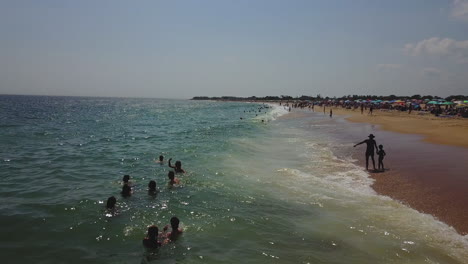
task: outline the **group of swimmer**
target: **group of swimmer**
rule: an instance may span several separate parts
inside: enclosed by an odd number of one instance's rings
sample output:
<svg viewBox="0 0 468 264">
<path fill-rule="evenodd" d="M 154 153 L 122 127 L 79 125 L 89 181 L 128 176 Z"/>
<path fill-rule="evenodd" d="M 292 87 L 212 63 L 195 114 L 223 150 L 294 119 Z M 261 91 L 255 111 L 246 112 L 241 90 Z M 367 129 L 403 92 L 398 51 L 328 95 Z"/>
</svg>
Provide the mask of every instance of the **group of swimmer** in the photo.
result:
<svg viewBox="0 0 468 264">
<path fill-rule="evenodd" d="M 177 238 L 184 231 L 179 226 L 180 220 L 175 216 L 170 219 L 171 232 L 168 232 L 169 226 L 168 224 L 163 228 L 163 232 L 159 232 L 158 226 L 154 225 L 148 226 L 147 235 L 143 240 L 144 247 L 151 249 L 159 248 L 161 246 L 176 240 Z M 168 165 L 172 170 L 168 172 L 168 177 L 169 179 L 168 186 L 173 187 L 180 184 L 180 180 L 174 176 L 177 173 L 185 173 L 185 171 L 182 167 L 181 161 L 176 161 L 174 165 L 171 164 L 172 158 L 168 160 Z M 130 175 L 124 175 L 122 181 L 123 186 L 122 187 L 121 195 L 125 198 L 129 197 L 133 194 L 132 187 L 130 180 Z M 107 199 L 106 208 L 107 212 L 113 215 L 116 213 L 116 206 L 117 200 L 113 195 Z M 156 195 L 158 191 L 157 188 L 156 181 L 152 180 L 148 183 L 148 195 Z M 161 154 L 157 163 L 164 164 L 164 158 Z"/>
<path fill-rule="evenodd" d="M 272 107 L 271 106 L 264 104 L 263 105 L 259 107 L 255 110 L 247 110 L 249 111 L 244 110 L 244 113 L 248 113 L 252 112 L 256 113 L 255 116 L 259 116 L 258 115 L 259 112 L 260 114 L 261 113 L 263 109 L 268 109 Z M 265 123 L 265 120 L 263 119 L 260 121 L 263 123 Z M 239 118 L 242 120 L 245 118 L 241 117 Z M 258 111 L 258 113 L 257 113 L 257 109 Z M 266 113 L 267 110 L 265 110 Z"/>
</svg>

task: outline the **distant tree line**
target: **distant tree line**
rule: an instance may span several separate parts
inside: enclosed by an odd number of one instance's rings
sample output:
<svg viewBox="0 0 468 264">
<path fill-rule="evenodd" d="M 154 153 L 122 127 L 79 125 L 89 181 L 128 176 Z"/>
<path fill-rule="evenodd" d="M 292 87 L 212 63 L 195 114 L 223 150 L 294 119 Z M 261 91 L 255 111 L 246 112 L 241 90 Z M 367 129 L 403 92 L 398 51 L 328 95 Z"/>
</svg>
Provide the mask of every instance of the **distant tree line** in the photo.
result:
<svg viewBox="0 0 468 264">
<path fill-rule="evenodd" d="M 303 95 L 299 97 L 294 97 L 286 95 L 276 96 L 255 97 L 257 96 L 244 97 L 226 96 L 219 97 L 197 96 L 192 98 L 192 100 L 209 100 L 232 101 L 291 101 L 295 100 L 302 101 L 308 100 L 311 101 L 334 100 L 368 100 L 366 99 L 375 100 L 389 100 L 387 101 L 396 100 L 404 100 L 413 99 L 422 100 L 427 99 L 431 100 L 444 99 L 448 101 L 457 100 L 468 100 L 468 95 L 453 95 L 443 98 L 437 96 L 427 95 L 422 95 L 416 94 L 412 96 L 402 96 L 390 95 L 386 96 L 366 95 L 348 95 L 340 97 L 322 97 L 319 93 L 316 97 Z"/>
</svg>

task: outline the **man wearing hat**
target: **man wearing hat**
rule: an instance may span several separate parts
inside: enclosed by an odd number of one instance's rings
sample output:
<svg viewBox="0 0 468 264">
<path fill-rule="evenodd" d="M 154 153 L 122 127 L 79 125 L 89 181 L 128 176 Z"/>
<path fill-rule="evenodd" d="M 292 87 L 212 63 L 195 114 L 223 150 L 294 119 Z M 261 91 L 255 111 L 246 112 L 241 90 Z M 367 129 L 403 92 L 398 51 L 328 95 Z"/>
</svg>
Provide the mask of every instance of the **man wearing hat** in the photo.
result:
<svg viewBox="0 0 468 264">
<path fill-rule="evenodd" d="M 355 147 L 358 145 L 365 143 L 366 143 L 367 147 L 365 155 L 366 155 L 366 170 L 368 170 L 368 165 L 369 157 L 371 157 L 373 165 L 374 170 L 376 170 L 375 166 L 374 153 L 374 146 L 376 150 L 377 149 L 378 149 L 376 142 L 374 139 L 376 137 L 372 134 L 368 135 L 369 139 L 367 139 L 353 146 Z"/>
</svg>

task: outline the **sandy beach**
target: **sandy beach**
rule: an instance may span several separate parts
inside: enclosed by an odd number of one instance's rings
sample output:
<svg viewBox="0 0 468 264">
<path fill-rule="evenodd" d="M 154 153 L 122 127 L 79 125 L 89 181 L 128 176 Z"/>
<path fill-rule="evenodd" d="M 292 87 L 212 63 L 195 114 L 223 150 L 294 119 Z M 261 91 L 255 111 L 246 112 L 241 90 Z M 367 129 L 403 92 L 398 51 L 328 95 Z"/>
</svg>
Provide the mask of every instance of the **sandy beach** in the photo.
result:
<svg viewBox="0 0 468 264">
<path fill-rule="evenodd" d="M 372 187 L 379 193 L 396 199 L 421 212 L 430 214 L 453 227 L 460 233 L 464 235 L 468 234 L 468 197 L 466 193 L 468 186 L 468 178 L 465 174 L 468 170 L 468 165 L 465 161 L 468 154 L 468 120 L 438 118 L 431 115 L 419 115 L 415 113 L 409 114 L 405 112 L 386 112 L 377 110 L 372 117 L 365 112 L 362 116 L 359 110 L 354 111 L 337 108 L 333 108 L 333 113 L 339 115 L 347 115 L 346 119 L 352 122 L 368 123 L 375 126 L 376 130 L 390 131 L 395 133 L 385 133 L 380 137 L 377 131 L 376 136 L 377 144 L 384 144 L 388 156 L 384 159 L 387 170 L 381 173 L 371 173 L 371 177 L 376 180 Z M 364 152 L 360 148 L 357 152 L 356 157 L 361 165 L 365 164 Z M 326 108 L 327 114 L 330 108 Z"/>
<path fill-rule="evenodd" d="M 385 130 L 401 133 L 410 134 L 418 134 L 424 136 L 424 141 L 432 143 L 464 147 L 468 149 L 468 120 L 461 118 L 451 118 L 435 117 L 434 115 L 426 113 L 424 114 L 415 111 L 410 114 L 407 112 L 374 110 L 373 115 L 368 115 L 366 110 L 362 115 L 359 109 L 353 110 L 349 110 L 341 108 L 333 108 L 333 114 L 344 115 L 348 116 L 346 119 L 352 122 L 363 122 L 378 125 Z M 328 106 L 326 111 L 329 111 Z"/>
</svg>

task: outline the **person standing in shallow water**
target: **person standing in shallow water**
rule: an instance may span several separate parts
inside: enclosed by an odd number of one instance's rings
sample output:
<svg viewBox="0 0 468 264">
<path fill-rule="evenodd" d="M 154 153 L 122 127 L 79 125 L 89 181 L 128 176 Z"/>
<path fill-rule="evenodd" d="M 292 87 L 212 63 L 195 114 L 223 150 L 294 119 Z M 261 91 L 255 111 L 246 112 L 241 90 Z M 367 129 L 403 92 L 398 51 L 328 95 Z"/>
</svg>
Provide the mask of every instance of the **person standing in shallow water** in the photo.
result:
<svg viewBox="0 0 468 264">
<path fill-rule="evenodd" d="M 106 209 L 113 212 L 115 210 L 115 206 L 117 201 L 115 197 L 113 196 L 112 196 L 108 198 L 106 205 Z"/>
<path fill-rule="evenodd" d="M 168 166 L 174 169 L 175 173 L 185 173 L 185 171 L 186 170 L 182 169 L 181 161 L 176 161 L 175 166 L 171 165 L 171 161 L 172 159 L 171 157 L 168 161 Z"/>
<path fill-rule="evenodd" d="M 164 164 L 164 157 L 165 156 L 161 155 L 159 156 L 159 160 L 154 162 L 159 163 L 162 164 L 160 165 Z"/>
<path fill-rule="evenodd" d="M 377 149 L 378 149 L 375 139 L 374 141 L 375 136 L 372 134 L 368 135 L 369 139 L 367 139 L 353 146 L 355 147 L 361 144 L 366 143 L 367 146 L 365 155 L 366 157 L 366 170 L 368 170 L 368 167 L 369 157 L 371 157 L 373 166 L 373 169 L 376 170 L 374 156 L 374 150 Z"/>
<path fill-rule="evenodd" d="M 124 175 L 122 180 L 123 184 L 126 184 L 131 185 L 131 182 L 128 180 L 130 180 L 130 176 L 128 175 Z"/>
<path fill-rule="evenodd" d="M 175 184 L 179 184 L 180 183 L 179 179 L 175 177 L 175 173 L 173 171 L 169 171 L 168 173 L 168 177 L 170 181 L 169 182 L 169 186 L 171 187 L 175 185 Z"/>
<path fill-rule="evenodd" d="M 143 239 L 143 243 L 144 247 L 151 249 L 156 249 L 160 247 L 161 247 L 161 243 L 158 240 L 158 235 L 159 231 L 157 226 L 153 225 L 148 227 L 147 236 Z"/>
<path fill-rule="evenodd" d="M 131 188 L 128 184 L 124 184 L 122 188 L 121 195 L 124 197 L 130 197 L 132 193 L 132 189 Z"/>
<path fill-rule="evenodd" d="M 179 227 L 180 220 L 176 217 L 175 216 L 170 219 L 171 230 L 172 228 L 171 232 L 167 233 L 165 243 L 168 243 L 176 240 L 183 232 L 184 231 L 180 228 Z M 167 231 L 169 226 L 167 225 L 166 225 L 163 230 L 166 232 Z"/>
<path fill-rule="evenodd" d="M 378 157 L 379 155 L 378 162 L 378 169 L 383 171 L 385 170 L 384 167 L 383 161 L 384 157 L 386 154 L 384 150 L 383 149 L 383 145 L 379 145 L 379 150 L 377 151 Z"/>
<path fill-rule="evenodd" d="M 153 180 L 151 180 L 148 185 L 148 193 L 149 195 L 153 195 L 157 194 L 157 188 L 156 188 L 157 186 L 155 181 Z"/>
</svg>

